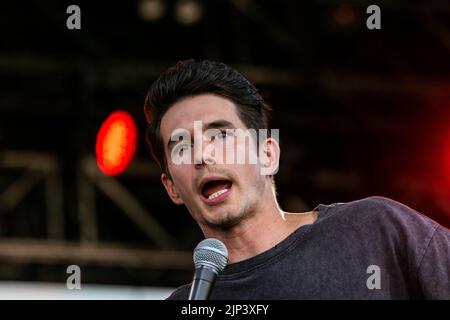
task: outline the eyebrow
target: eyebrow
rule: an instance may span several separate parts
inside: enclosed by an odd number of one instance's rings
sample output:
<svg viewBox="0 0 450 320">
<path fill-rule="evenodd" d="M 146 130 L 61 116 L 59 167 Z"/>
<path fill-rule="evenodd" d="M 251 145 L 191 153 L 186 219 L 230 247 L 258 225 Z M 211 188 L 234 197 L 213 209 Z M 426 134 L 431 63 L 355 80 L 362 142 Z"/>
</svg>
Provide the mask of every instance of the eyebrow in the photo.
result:
<svg viewBox="0 0 450 320">
<path fill-rule="evenodd" d="M 217 120 L 209 122 L 203 124 L 203 126 L 202 130 L 215 129 L 223 128 L 228 129 L 235 129 L 235 126 L 230 122 L 226 120 Z M 180 141 L 181 140 L 175 140 L 169 139 L 167 146 L 168 150 L 170 151 L 172 146 Z M 192 135 L 193 136 L 190 131 L 190 135 L 192 139 Z"/>
<path fill-rule="evenodd" d="M 217 120 L 204 124 L 203 126 L 203 130 L 206 130 L 216 128 L 227 128 L 234 129 L 235 127 L 232 123 L 226 120 Z"/>
</svg>

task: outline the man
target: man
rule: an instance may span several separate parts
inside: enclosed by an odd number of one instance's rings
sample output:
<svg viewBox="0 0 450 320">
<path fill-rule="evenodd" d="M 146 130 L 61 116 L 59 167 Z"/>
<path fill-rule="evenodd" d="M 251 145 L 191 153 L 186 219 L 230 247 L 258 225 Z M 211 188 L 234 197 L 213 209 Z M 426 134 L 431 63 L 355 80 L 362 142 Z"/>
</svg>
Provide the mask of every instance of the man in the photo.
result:
<svg viewBox="0 0 450 320">
<path fill-rule="evenodd" d="M 162 169 L 161 180 L 171 200 L 178 205 L 184 204 L 201 229 L 206 238 L 217 238 L 225 244 L 229 253 L 228 265 L 219 275 L 210 297 L 216 299 L 450 299 L 450 231 L 435 222 L 402 204 L 383 197 L 371 197 L 353 202 L 328 205 L 319 204 L 313 211 L 302 213 L 290 213 L 282 211 L 277 202 L 273 178 L 278 168 L 280 149 L 277 140 L 271 135 L 259 140 L 252 134 L 250 140 L 238 139 L 236 132 L 267 129 L 269 108 L 253 85 L 238 72 L 222 63 L 190 60 L 181 62 L 164 72 L 149 90 L 144 107 L 148 125 L 147 140 L 153 156 Z M 234 152 L 257 156 L 258 162 L 223 161 L 224 155 Z M 190 284 L 177 289 L 169 299 L 188 299 Z"/>
</svg>

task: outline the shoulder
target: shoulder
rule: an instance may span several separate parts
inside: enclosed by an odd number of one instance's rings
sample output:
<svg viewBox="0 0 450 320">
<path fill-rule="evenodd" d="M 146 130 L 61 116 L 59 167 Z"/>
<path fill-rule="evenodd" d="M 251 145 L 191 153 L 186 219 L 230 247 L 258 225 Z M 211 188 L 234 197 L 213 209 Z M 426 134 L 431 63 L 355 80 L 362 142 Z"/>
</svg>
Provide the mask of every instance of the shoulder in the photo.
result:
<svg viewBox="0 0 450 320">
<path fill-rule="evenodd" d="M 330 214 L 335 214 L 339 213 L 355 219 L 367 219 L 380 221 L 381 217 L 389 221 L 397 221 L 414 222 L 426 225 L 436 225 L 437 223 L 428 217 L 404 204 L 390 198 L 379 196 L 373 196 L 349 202 L 336 203 L 328 206 L 333 212 Z"/>
<path fill-rule="evenodd" d="M 327 207 L 327 216 L 335 216 L 336 219 L 340 219 L 347 223 L 352 227 L 361 230 L 366 230 L 371 233 L 380 233 L 405 239 L 409 237 L 419 239 L 429 238 L 439 226 L 439 224 L 423 214 L 399 202 L 389 198 L 380 196 L 369 197 L 350 202 L 333 204 Z"/>
<path fill-rule="evenodd" d="M 189 296 L 189 292 L 190 290 L 191 284 L 186 284 L 184 285 L 179 287 L 174 291 L 172 293 L 166 300 L 188 300 Z"/>
<path fill-rule="evenodd" d="M 335 208 L 339 210 L 345 209 L 347 211 L 351 210 L 355 210 L 369 212 L 379 211 L 386 212 L 395 212 L 399 210 L 397 209 L 403 210 L 407 208 L 412 211 L 412 209 L 399 202 L 389 198 L 381 196 L 372 196 L 348 202 L 344 202 L 334 203 L 328 206 Z"/>
</svg>

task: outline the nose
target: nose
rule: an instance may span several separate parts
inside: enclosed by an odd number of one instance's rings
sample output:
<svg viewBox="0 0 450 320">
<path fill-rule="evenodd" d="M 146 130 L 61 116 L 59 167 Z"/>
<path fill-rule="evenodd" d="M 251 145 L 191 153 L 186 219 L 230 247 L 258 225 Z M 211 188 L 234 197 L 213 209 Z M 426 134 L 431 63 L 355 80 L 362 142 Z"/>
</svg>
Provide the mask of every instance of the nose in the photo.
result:
<svg viewBox="0 0 450 320">
<path fill-rule="evenodd" d="M 201 146 L 194 146 L 194 165 L 196 169 L 200 169 L 202 166 L 207 165 L 212 165 L 216 163 L 215 159 L 211 153 L 212 152 L 204 152 L 208 149 L 211 151 L 211 147 L 207 148 L 208 144 L 207 142 L 203 141 L 201 148 L 199 147 Z"/>
</svg>

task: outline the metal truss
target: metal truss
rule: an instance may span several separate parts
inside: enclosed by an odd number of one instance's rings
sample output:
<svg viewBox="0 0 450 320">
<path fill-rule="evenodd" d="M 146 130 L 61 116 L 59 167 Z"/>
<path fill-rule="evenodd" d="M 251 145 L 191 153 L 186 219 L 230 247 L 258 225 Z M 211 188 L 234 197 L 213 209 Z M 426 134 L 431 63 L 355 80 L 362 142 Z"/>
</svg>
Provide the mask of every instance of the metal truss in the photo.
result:
<svg viewBox="0 0 450 320">
<path fill-rule="evenodd" d="M 75 263 L 85 263 L 110 266 L 116 266 L 192 270 L 192 258 L 190 252 L 178 251 L 173 250 L 176 241 L 130 191 L 115 178 L 106 176 L 99 171 L 93 157 L 85 157 L 79 162 L 77 176 L 78 200 L 78 216 L 80 224 L 80 242 L 67 241 L 64 232 L 63 188 L 60 169 L 61 165 L 57 157 L 51 154 L 25 151 L 1 151 L 0 156 L 0 168 L 8 170 L 22 171 L 21 175 L 3 190 L 0 190 L 0 206 L 5 213 L 13 211 L 39 183 L 44 182 L 45 188 L 45 201 L 47 213 L 47 239 L 0 238 L 0 260 L 12 262 L 31 263 L 56 263 L 60 262 Z M 128 247 L 119 244 L 105 243 L 99 241 L 98 234 L 95 195 L 96 189 L 100 190 L 115 204 L 119 207 L 122 211 L 160 250 L 147 250 Z M 136 162 L 127 172 L 127 174 L 143 176 L 154 176 L 156 173 L 148 163 Z"/>
</svg>

